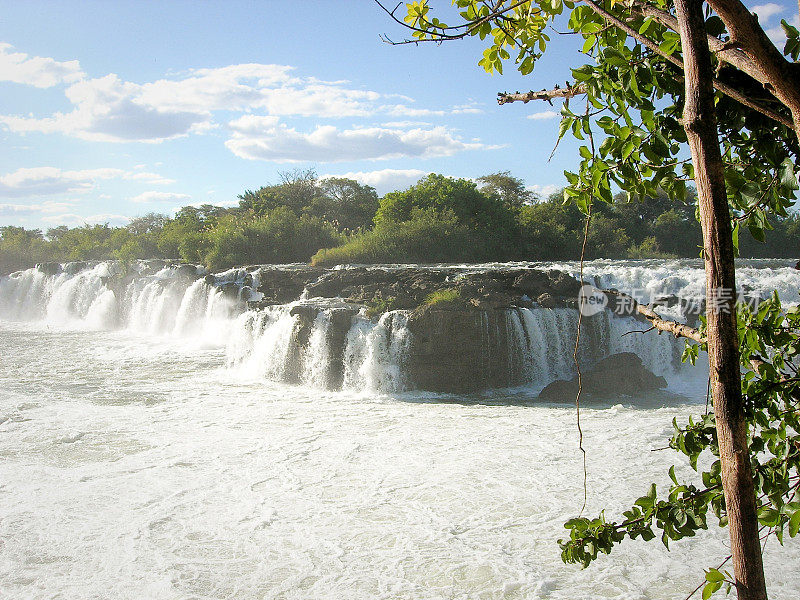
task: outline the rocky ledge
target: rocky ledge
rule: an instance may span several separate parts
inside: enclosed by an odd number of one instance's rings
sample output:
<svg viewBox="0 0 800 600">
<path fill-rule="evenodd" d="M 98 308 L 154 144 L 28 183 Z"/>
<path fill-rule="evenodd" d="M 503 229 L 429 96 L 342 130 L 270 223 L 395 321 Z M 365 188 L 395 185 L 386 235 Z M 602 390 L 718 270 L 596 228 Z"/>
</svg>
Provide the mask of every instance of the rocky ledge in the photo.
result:
<svg viewBox="0 0 800 600">
<path fill-rule="evenodd" d="M 304 298 L 340 298 L 350 303 L 360 304 L 373 308 L 376 314 L 390 310 L 413 310 L 436 304 L 441 309 L 462 310 L 502 309 L 516 307 L 535 307 L 576 306 L 580 283 L 566 272 L 555 270 L 519 269 L 501 269 L 474 271 L 452 268 L 376 268 L 358 267 L 354 268 L 326 270 L 310 268 L 286 269 L 268 268 L 260 270 L 258 291 L 262 294 L 262 299 L 251 306 L 257 307 L 266 305 L 286 303 L 299 298 L 304 291 Z"/>
</svg>

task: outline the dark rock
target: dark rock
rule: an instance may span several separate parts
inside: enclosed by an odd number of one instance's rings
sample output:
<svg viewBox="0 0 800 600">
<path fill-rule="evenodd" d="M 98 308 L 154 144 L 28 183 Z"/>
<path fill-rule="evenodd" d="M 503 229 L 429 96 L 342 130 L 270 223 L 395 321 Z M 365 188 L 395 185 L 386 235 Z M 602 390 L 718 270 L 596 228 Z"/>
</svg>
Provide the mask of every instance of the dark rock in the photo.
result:
<svg viewBox="0 0 800 600">
<path fill-rule="evenodd" d="M 225 282 L 216 287 L 222 292 L 223 296 L 231 300 L 239 300 L 240 296 L 240 291 L 241 289 L 238 283 L 234 282 Z"/>
<path fill-rule="evenodd" d="M 167 260 L 159 259 L 140 260 L 136 264 L 135 269 L 138 274 L 144 276 L 155 274 L 170 264 Z"/>
<path fill-rule="evenodd" d="M 795 266 L 795 269 L 800 270 L 800 261 L 798 261 Z"/>
<path fill-rule="evenodd" d="M 349 302 L 370 306 L 381 306 L 383 311 L 401 309 L 413 310 L 425 305 L 429 296 L 438 291 L 454 288 L 463 302 L 455 302 L 451 305 L 473 310 L 496 310 L 521 306 L 532 307 L 532 299 L 547 293 L 553 299 L 548 301 L 548 306 L 564 306 L 576 297 L 579 284 L 574 278 L 560 271 L 547 271 L 532 269 L 502 269 L 487 271 L 465 272 L 461 269 L 449 268 L 405 268 L 395 269 L 358 267 L 354 268 L 326 270 L 311 268 L 293 270 L 261 269 L 258 290 L 264 295 L 257 305 L 282 304 L 299 299 L 304 291 L 307 298 L 341 298 Z"/>
<path fill-rule="evenodd" d="M 198 269 L 196 265 L 186 264 L 176 265 L 176 272 L 181 276 L 193 281 L 197 279 L 198 273 Z"/>
<path fill-rule="evenodd" d="M 249 302 L 254 300 L 259 297 L 258 293 L 249 286 L 242 286 L 239 291 L 238 299 L 244 302 Z"/>
<path fill-rule="evenodd" d="M 63 271 L 68 274 L 73 275 L 81 271 L 86 269 L 90 263 L 81 261 L 73 261 L 75 262 L 70 262 L 63 265 Z"/>
<path fill-rule="evenodd" d="M 62 272 L 62 267 L 60 263 L 56 262 L 47 262 L 43 263 L 38 263 L 36 266 L 37 270 L 47 275 L 56 275 Z"/>
<path fill-rule="evenodd" d="M 322 309 L 320 306 L 309 304 L 300 304 L 293 306 L 290 310 L 290 316 L 299 316 L 301 320 L 311 324 Z"/>
<path fill-rule="evenodd" d="M 299 299 L 307 285 L 318 280 L 325 273 L 320 269 L 313 268 L 297 269 L 261 268 L 259 275 L 259 284 L 257 291 L 264 295 L 258 304 L 262 306 L 281 304 L 285 304 Z"/>
<path fill-rule="evenodd" d="M 344 376 L 344 366 L 347 337 L 354 317 L 359 311 L 355 308 L 336 308 L 329 311 L 330 324 L 326 337 L 326 344 L 329 350 L 328 371 L 326 375 L 325 388 L 334 390 L 341 389 Z"/>
<path fill-rule="evenodd" d="M 513 287 L 521 293 L 533 298 L 537 297 L 544 293 L 549 292 L 549 287 L 550 279 L 545 271 L 533 270 L 526 270 L 517 276 L 514 281 Z"/>
<path fill-rule="evenodd" d="M 443 310 L 429 307 L 415 313 L 409 318 L 408 327 L 412 335 L 405 365 L 412 387 L 416 389 L 454 393 L 461 393 L 493 388 L 509 387 L 525 383 L 521 354 L 508 345 L 509 336 L 507 310 Z"/>
<path fill-rule="evenodd" d="M 666 387 L 667 383 L 663 377 L 657 376 L 644 367 L 640 358 L 634 353 L 626 352 L 612 355 L 603 359 L 588 371 L 582 374 L 582 388 L 584 393 L 593 396 L 606 397 L 622 395 L 635 395 L 645 391 L 649 391 Z M 569 381 L 559 380 L 551 383 L 543 389 L 539 396 L 542 400 L 558 402 L 574 401 L 578 390 L 577 376 Z"/>
</svg>

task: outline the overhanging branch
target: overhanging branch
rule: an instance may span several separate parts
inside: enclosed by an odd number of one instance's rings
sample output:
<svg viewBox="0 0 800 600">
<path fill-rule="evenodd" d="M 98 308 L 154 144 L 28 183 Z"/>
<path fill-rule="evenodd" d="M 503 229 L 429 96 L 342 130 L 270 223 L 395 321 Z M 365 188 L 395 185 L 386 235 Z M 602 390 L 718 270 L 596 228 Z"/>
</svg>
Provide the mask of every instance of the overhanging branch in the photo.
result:
<svg viewBox="0 0 800 600">
<path fill-rule="evenodd" d="M 680 337 L 692 340 L 700 344 L 706 343 L 706 339 L 699 330 L 677 322 L 664 319 L 649 307 L 639 303 L 632 297 L 616 290 L 600 290 L 612 301 L 622 304 L 627 304 L 637 313 L 644 317 L 658 330 L 670 333 L 676 337 Z"/>
<path fill-rule="evenodd" d="M 683 70 L 683 62 L 676 57 L 661 50 L 659 45 L 620 19 L 610 13 L 592 0 L 583 0 L 596 13 L 604 18 L 607 22 L 617 27 L 652 51 L 682 70 Z M 793 122 L 779 113 L 752 100 L 744 94 L 732 87 L 714 78 L 713 82 L 715 89 L 746 106 L 790 128 L 794 128 Z"/>
<path fill-rule="evenodd" d="M 586 89 L 583 84 L 571 85 L 569 84 L 564 88 L 557 87 L 551 90 L 531 91 L 524 93 L 517 92 L 515 93 L 499 92 L 497 100 L 499 105 L 516 102 L 521 102 L 526 103 L 533 100 L 544 100 L 549 102 L 554 98 L 569 98 L 586 93 Z"/>
</svg>

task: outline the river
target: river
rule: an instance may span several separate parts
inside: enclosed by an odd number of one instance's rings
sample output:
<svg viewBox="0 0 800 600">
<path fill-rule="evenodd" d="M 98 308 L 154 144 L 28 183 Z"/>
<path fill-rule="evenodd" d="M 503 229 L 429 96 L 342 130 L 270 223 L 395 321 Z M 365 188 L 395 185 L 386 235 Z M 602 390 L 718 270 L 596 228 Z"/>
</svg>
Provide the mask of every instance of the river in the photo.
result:
<svg viewBox="0 0 800 600">
<path fill-rule="evenodd" d="M 101 282 L 73 275 L 45 276 L 29 272 L 30 286 L 0 281 L 0 599 L 384 599 L 685 598 L 702 580 L 704 567 L 716 566 L 727 554 L 727 531 L 712 524 L 710 530 L 665 549 L 659 542 L 627 542 L 586 569 L 561 563 L 556 539 L 567 535 L 562 522 L 579 513 L 583 500 L 583 471 L 574 406 L 537 402 L 539 385 L 465 395 L 436 394 L 403 389 L 394 377 L 366 377 L 376 369 L 392 374 L 395 363 L 374 353 L 392 353 L 391 344 L 358 353 L 362 381 L 335 392 L 316 386 L 313 376 L 298 385 L 276 380 L 263 365 L 266 350 L 279 347 L 252 339 L 251 319 L 210 292 L 198 301 L 180 297 L 141 293 L 116 305 Z M 673 422 L 704 411 L 705 383 L 702 373 L 679 369 L 669 374 L 667 391 L 587 403 L 581 412 L 588 471 L 586 514 L 616 517 L 655 481 L 666 490 L 668 466 L 679 461 L 678 475 L 690 478 L 693 471 L 665 447 Z M 588 272 L 604 284 L 703 291 L 696 262 L 631 264 L 602 261 L 589 264 Z M 770 598 L 795 599 L 800 591 L 800 553 L 798 540 L 787 538 L 785 547 L 770 539 L 764 554 Z M 741 278 L 751 289 L 777 287 L 785 297 L 800 288 L 800 278 L 784 264 L 745 264 Z"/>
</svg>

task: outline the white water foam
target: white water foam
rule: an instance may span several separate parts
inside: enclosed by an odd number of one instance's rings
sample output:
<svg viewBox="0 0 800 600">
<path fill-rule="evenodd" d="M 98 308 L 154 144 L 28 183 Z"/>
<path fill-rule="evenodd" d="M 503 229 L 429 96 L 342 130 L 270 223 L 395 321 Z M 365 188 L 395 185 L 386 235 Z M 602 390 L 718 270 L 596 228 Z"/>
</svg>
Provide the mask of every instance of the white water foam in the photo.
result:
<svg viewBox="0 0 800 600">
<path fill-rule="evenodd" d="M 717 565 L 728 553 L 726 532 L 710 518 L 709 530 L 671 545 L 670 553 L 659 542 L 626 542 L 585 569 L 561 563 L 556 540 L 567 535 L 562 522 L 578 514 L 583 500 L 581 452 L 577 449 L 574 408 L 506 403 L 498 394 L 486 401 L 470 397 L 334 393 L 264 381 L 244 382 L 230 376 L 223 350 L 182 346 L 170 338 L 133 336 L 130 331 L 49 331 L 31 325 L 0 323 L 0 506 L 0 593 L 4 600 L 94 599 L 367 600 L 507 600 L 596 598 L 658 600 L 686 597 L 703 579 L 703 568 Z M 702 412 L 702 404 L 687 405 L 653 398 L 648 409 L 625 403 L 588 406 L 581 411 L 588 462 L 589 514 L 616 518 L 655 481 L 661 493 L 669 483 L 667 469 L 677 459 L 677 476 L 694 482 L 692 470 L 672 451 L 653 452 L 670 436 L 672 419 Z M 766 545 L 765 563 L 770 599 L 793 600 L 800 594 L 800 571 L 787 567 L 800 561 L 798 537 Z"/>
</svg>

